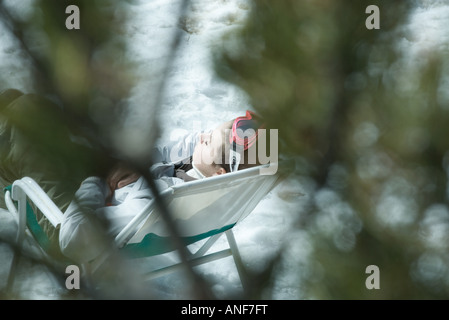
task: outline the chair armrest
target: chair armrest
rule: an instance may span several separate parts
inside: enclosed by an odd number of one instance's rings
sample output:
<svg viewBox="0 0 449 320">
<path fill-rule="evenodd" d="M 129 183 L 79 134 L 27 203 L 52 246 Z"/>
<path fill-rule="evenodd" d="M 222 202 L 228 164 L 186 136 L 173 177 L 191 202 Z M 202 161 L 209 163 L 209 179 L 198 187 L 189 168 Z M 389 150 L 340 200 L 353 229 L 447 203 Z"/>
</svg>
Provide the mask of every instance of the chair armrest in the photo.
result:
<svg viewBox="0 0 449 320">
<path fill-rule="evenodd" d="M 11 214 L 15 222 L 18 224 L 18 213 L 17 209 L 14 204 L 12 199 L 11 198 L 11 193 L 9 190 L 5 192 L 5 203 L 8 210 Z"/>
<path fill-rule="evenodd" d="M 20 201 L 25 198 L 20 195 L 25 195 L 32 202 L 33 202 L 42 213 L 50 222 L 55 228 L 62 222 L 63 218 L 63 213 L 59 209 L 49 197 L 42 189 L 33 179 L 28 177 L 23 178 L 15 181 L 12 186 L 11 199 L 16 201 Z"/>
</svg>

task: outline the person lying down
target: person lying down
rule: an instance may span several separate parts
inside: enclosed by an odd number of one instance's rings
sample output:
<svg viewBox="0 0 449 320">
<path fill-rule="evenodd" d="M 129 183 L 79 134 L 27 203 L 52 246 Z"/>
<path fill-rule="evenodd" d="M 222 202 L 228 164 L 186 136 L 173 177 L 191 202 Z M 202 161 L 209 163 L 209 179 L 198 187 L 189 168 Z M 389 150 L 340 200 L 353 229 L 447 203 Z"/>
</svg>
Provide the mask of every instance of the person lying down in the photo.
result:
<svg viewBox="0 0 449 320">
<path fill-rule="evenodd" d="M 64 218 L 59 231 L 59 246 L 63 255 L 78 263 L 83 263 L 94 259 L 107 249 L 110 244 L 107 238 L 118 234 L 148 203 L 153 198 L 151 190 L 144 178 L 120 163 L 110 173 L 106 179 L 93 176 L 84 180 L 75 194 L 74 200 L 70 203 L 64 214 Z M 254 142 L 247 143 L 246 149 L 235 150 L 236 143 L 230 143 L 229 134 L 240 124 L 251 118 L 252 114 L 248 111 L 246 117 L 242 117 L 226 122 L 209 132 L 200 132 L 188 134 L 177 141 L 164 146 L 155 146 L 153 155 L 155 163 L 150 169 L 159 190 L 163 190 L 173 185 L 223 174 L 257 165 L 258 161 L 243 161 L 248 157 L 248 152 Z"/>
<path fill-rule="evenodd" d="M 149 187 L 144 179 L 121 164 L 110 170 L 110 158 L 85 145 L 73 140 L 63 111 L 64 107 L 47 97 L 14 89 L 6 89 L 0 93 L 0 187 L 5 190 L 12 185 L 14 181 L 26 176 L 34 179 L 63 213 L 63 223 L 55 228 L 34 204 L 30 203 L 38 225 L 46 239 L 47 252 L 56 258 L 60 258 L 62 254 L 74 261 L 80 263 L 92 260 L 110 244 L 103 235 L 113 238 L 129 222 L 152 197 Z M 154 165 L 150 169 L 161 191 L 172 185 L 196 179 L 201 179 L 243 169 L 259 163 L 245 160 L 253 152 L 252 145 L 257 138 L 258 130 L 254 134 L 245 136 L 247 127 L 261 128 L 260 122 L 256 115 L 247 110 L 246 115 L 224 123 L 210 132 L 191 133 L 178 140 L 154 149 L 153 160 Z M 242 129 L 245 134 L 240 135 L 238 128 Z M 6 204 L 0 200 L 0 208 Z M 105 232 L 99 231 L 106 226 Z"/>
</svg>

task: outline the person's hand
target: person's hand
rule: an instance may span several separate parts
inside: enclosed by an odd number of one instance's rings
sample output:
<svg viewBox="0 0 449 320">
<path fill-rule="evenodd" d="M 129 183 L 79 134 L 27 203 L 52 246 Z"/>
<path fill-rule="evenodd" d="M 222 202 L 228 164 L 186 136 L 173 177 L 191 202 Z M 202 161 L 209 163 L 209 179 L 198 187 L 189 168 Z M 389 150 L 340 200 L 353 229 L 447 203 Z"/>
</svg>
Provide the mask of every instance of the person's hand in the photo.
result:
<svg viewBox="0 0 449 320">
<path fill-rule="evenodd" d="M 136 181 L 140 178 L 141 174 L 130 168 L 123 163 L 119 163 L 111 170 L 106 179 L 112 194 L 115 190 L 119 189 Z"/>
</svg>

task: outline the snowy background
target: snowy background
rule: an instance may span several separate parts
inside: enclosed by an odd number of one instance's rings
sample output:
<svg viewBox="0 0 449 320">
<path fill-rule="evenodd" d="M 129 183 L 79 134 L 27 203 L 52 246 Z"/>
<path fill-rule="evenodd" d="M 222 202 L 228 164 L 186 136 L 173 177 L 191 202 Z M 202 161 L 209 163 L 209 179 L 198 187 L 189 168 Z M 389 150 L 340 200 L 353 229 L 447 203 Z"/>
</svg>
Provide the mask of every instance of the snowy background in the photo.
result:
<svg viewBox="0 0 449 320">
<path fill-rule="evenodd" d="M 196 0 L 192 2 L 184 16 L 179 19 L 179 0 L 128 0 L 123 2 L 133 18 L 129 21 L 126 32 L 133 60 L 139 64 L 139 75 L 141 79 L 135 88 L 130 102 L 134 109 L 130 122 L 142 121 L 147 110 L 145 106 L 154 77 L 166 62 L 174 32 L 180 28 L 184 30 L 177 56 L 171 68 L 163 105 L 159 114 L 162 142 L 183 130 L 209 129 L 224 121 L 243 115 L 246 109 L 251 109 L 248 97 L 238 88 L 218 78 L 214 72 L 213 63 L 213 53 L 223 45 L 222 37 L 227 33 L 242 27 L 251 8 L 251 0 Z M 259 272 L 282 247 L 284 251 L 274 281 L 274 291 L 265 293 L 265 299 L 294 299 L 309 298 L 301 290 L 301 279 L 311 266 L 307 258 L 313 250 L 308 233 L 292 227 L 300 215 L 303 207 L 307 205 L 314 190 L 314 182 L 304 177 L 304 180 L 289 180 L 280 185 L 263 200 L 249 217 L 234 229 L 244 263 L 248 269 Z M 420 55 L 420 50 L 434 46 L 448 46 L 449 35 L 440 31 L 440 26 L 449 24 L 449 6 L 447 1 L 421 1 L 410 20 L 408 36 L 399 44 L 413 59 Z M 43 267 L 22 265 L 15 288 L 25 299 L 57 299 L 65 291 Z M 27 81 L 26 67 L 17 57 L 18 52 L 17 45 L 4 30 L 0 21 L 0 73 L 9 75 L 7 86 L 30 92 L 30 85 Z M 218 298 L 241 292 L 241 286 L 231 258 L 226 259 L 196 268 L 212 285 L 213 290 Z M 184 298 L 183 277 L 170 275 L 151 282 L 157 294 L 162 298 L 173 299 Z M 0 243 L 0 290 L 5 287 L 12 256 L 10 248 Z M 0 237 L 10 239 L 14 237 L 14 226 L 8 212 L 0 209 Z M 4 1 L 16 14 L 26 19 L 32 0 L 10 1 Z M 225 239 L 221 239 L 216 248 L 223 247 Z"/>
</svg>

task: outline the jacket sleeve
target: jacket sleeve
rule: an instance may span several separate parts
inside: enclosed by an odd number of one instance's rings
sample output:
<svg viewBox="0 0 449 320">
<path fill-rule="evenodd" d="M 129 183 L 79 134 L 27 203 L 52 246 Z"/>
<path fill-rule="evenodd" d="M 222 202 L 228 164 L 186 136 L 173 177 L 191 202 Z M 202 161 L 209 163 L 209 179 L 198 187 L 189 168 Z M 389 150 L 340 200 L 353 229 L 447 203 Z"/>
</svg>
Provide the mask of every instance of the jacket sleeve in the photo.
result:
<svg viewBox="0 0 449 320">
<path fill-rule="evenodd" d="M 167 163 L 178 162 L 187 158 L 193 155 L 193 151 L 201 133 L 202 132 L 194 132 L 185 135 L 178 139 L 171 141 L 163 146 L 158 145 L 154 147 L 153 154 L 154 162 L 156 163 L 160 162 L 163 163 Z"/>
<path fill-rule="evenodd" d="M 97 177 L 90 177 L 83 181 L 75 195 L 75 199 L 71 203 L 64 214 L 64 219 L 61 225 L 59 239 L 60 248 L 63 254 L 76 262 L 81 263 L 93 260 L 112 245 L 113 236 L 117 235 L 132 219 L 132 218 L 144 208 L 153 197 L 143 178 L 119 190 L 126 193 L 124 201 L 120 201 L 120 204 L 113 206 L 106 206 L 105 204 L 108 193 L 108 187 L 105 181 Z"/>
<path fill-rule="evenodd" d="M 59 242 L 62 253 L 71 259 L 77 262 L 82 263 L 92 260 L 96 257 L 108 247 L 108 239 L 105 230 L 105 223 L 95 214 L 95 210 L 104 207 L 106 198 L 108 194 L 108 187 L 105 181 L 97 177 L 90 177 L 83 181 L 80 187 L 75 194 L 74 199 L 64 213 L 64 218 L 61 224 L 59 236 Z"/>
<path fill-rule="evenodd" d="M 167 187 L 184 181 L 175 177 L 175 168 L 174 164 L 190 157 L 193 155 L 194 149 L 201 133 L 202 132 L 196 132 L 185 135 L 181 138 L 164 146 L 156 146 L 153 150 L 153 159 L 154 163 L 151 167 L 150 170 L 154 178 L 158 180 L 161 178 Z M 165 189 L 163 188 L 159 190 Z"/>
</svg>

